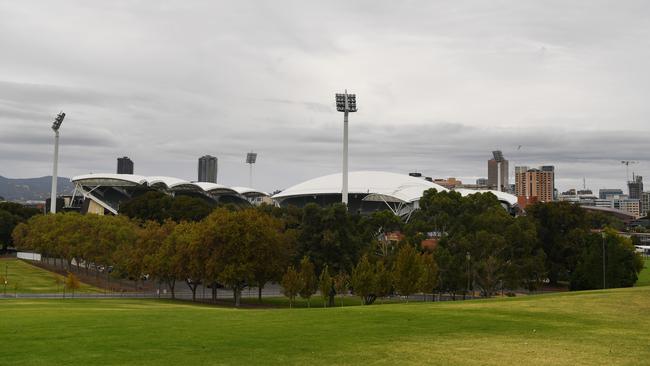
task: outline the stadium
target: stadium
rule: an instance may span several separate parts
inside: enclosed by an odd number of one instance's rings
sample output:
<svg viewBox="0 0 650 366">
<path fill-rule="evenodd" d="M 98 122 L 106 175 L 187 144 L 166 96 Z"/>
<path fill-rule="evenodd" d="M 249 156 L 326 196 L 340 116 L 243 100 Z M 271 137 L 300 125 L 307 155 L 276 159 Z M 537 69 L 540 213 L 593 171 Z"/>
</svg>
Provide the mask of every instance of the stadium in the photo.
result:
<svg viewBox="0 0 650 366">
<path fill-rule="evenodd" d="M 388 209 L 395 214 L 408 219 L 413 211 L 419 209 L 419 201 L 426 190 L 434 188 L 439 191 L 448 191 L 448 189 L 423 179 L 402 174 L 378 171 L 355 171 L 349 173 L 348 180 L 349 201 L 348 206 L 350 211 L 365 214 L 376 211 Z M 302 207 L 309 203 L 315 203 L 322 206 L 330 205 L 341 201 L 342 173 L 337 173 L 308 180 L 288 188 L 272 197 L 277 204 L 283 206 L 292 205 Z M 513 214 L 517 204 L 516 196 L 503 192 L 487 190 L 456 189 L 463 197 L 471 194 L 489 192 L 497 196 L 503 207 Z"/>
<path fill-rule="evenodd" d="M 75 187 L 71 202 L 79 202 L 80 213 L 111 214 L 118 215 L 121 204 L 150 191 L 157 191 L 173 196 L 182 195 L 196 197 L 216 203 L 229 203 L 244 207 L 263 202 L 284 206 L 292 205 L 302 207 L 309 203 L 325 206 L 341 202 L 341 193 L 342 179 L 341 172 L 308 180 L 290 187 L 271 197 L 265 192 L 246 187 L 230 187 L 220 184 L 205 182 L 192 182 L 172 177 L 97 173 L 78 176 L 71 179 Z M 408 219 L 412 213 L 419 208 L 419 201 L 425 191 L 432 188 L 441 191 L 449 191 L 444 187 L 423 179 L 402 174 L 378 171 L 355 171 L 349 173 L 348 206 L 351 212 L 366 214 L 383 210 L 389 210 L 396 215 Z M 497 196 L 503 207 L 511 213 L 515 212 L 517 201 L 516 196 L 499 191 L 487 190 L 454 189 L 464 196 L 472 194 L 489 192 Z"/>
<path fill-rule="evenodd" d="M 75 187 L 71 201 L 74 202 L 76 196 L 84 197 L 80 209 L 81 213 L 110 214 L 118 215 L 120 204 L 150 191 L 159 191 L 173 196 L 180 195 L 191 196 L 218 203 L 230 203 L 240 206 L 249 206 L 269 196 L 267 193 L 246 187 L 229 187 L 215 183 L 203 182 L 191 182 L 176 178 L 161 176 L 144 176 L 128 174 L 90 174 L 73 177 L 71 180 Z"/>
</svg>

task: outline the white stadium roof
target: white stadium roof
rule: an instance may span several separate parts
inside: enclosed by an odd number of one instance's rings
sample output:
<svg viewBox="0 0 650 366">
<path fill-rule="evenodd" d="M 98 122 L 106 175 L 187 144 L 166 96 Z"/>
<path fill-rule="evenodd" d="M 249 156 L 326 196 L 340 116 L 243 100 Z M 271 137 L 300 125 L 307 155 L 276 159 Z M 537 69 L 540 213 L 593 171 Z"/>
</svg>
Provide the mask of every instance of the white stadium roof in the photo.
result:
<svg viewBox="0 0 650 366">
<path fill-rule="evenodd" d="M 407 203 L 419 200 L 422 196 L 423 192 L 434 187 L 439 191 L 447 191 L 447 189 L 439 185 L 420 178 L 412 177 L 404 174 L 376 171 L 354 171 L 349 173 L 348 180 L 348 194 L 368 194 L 376 198 Z M 280 201 L 291 197 L 330 194 L 340 194 L 342 190 L 342 173 L 337 173 L 308 180 L 288 188 L 272 197 Z"/>
<path fill-rule="evenodd" d="M 172 190 L 190 190 L 216 194 L 221 193 L 248 196 L 253 196 L 268 195 L 267 193 L 250 188 L 244 187 L 228 187 L 224 185 L 208 182 L 192 182 L 177 178 L 164 176 L 144 176 L 128 174 L 100 173 L 82 175 L 71 178 L 71 182 L 89 186 L 135 186 L 139 185 L 153 187 L 158 187 L 163 186 L 167 189 Z"/>
</svg>

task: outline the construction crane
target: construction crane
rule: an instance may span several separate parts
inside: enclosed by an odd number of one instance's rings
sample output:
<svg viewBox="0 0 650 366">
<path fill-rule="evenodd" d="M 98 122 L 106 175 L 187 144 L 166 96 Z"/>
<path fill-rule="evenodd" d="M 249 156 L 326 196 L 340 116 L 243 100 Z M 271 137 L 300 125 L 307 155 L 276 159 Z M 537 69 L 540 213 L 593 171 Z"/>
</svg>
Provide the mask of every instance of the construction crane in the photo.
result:
<svg viewBox="0 0 650 366">
<path fill-rule="evenodd" d="M 623 160 L 625 161 L 621 161 L 621 165 L 622 164 L 626 166 L 626 182 L 629 182 L 629 165 L 632 164 L 636 164 L 639 162 L 637 161 L 629 161 Z"/>
</svg>

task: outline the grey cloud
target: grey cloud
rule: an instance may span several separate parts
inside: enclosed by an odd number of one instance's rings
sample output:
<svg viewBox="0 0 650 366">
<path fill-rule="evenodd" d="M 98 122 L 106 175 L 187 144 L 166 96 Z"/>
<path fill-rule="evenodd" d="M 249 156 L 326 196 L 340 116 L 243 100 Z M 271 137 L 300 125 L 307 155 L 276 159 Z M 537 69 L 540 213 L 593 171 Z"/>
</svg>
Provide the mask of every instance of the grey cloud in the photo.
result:
<svg viewBox="0 0 650 366">
<path fill-rule="evenodd" d="M 350 116 L 350 165 L 352 169 L 421 170 L 435 176 L 456 176 L 468 179 L 484 175 L 491 149 L 502 149 L 513 165 L 556 164 L 560 185 L 576 184 L 584 176 L 595 185 L 624 185 L 619 160 L 639 160 L 638 172 L 647 171 L 650 105 L 647 101 L 650 81 L 644 60 L 650 59 L 648 3 L 641 1 L 470 1 L 376 1 L 314 3 L 299 1 L 218 3 L 203 1 L 73 3 L 29 1 L 0 3 L 0 48 L 11 51 L 0 57 L 0 174 L 10 176 L 49 175 L 52 134 L 48 125 L 60 108 L 69 113 L 62 129 L 61 172 L 65 175 L 114 170 L 116 156 L 127 155 L 135 160 L 136 172 L 194 178 L 196 158 L 207 153 L 220 157 L 220 178 L 225 183 L 246 184 L 247 168 L 241 159 L 252 148 L 261 154 L 255 171 L 260 189 L 271 190 L 340 169 L 342 116 L 334 108 L 333 94 L 347 88 L 358 95 L 359 112 Z"/>
</svg>

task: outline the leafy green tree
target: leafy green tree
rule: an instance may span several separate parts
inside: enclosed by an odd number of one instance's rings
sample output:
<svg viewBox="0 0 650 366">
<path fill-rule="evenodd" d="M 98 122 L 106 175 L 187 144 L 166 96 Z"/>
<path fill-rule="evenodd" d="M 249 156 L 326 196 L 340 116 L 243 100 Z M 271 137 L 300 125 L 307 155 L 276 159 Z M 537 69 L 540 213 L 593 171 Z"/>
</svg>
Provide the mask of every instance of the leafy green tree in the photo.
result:
<svg viewBox="0 0 650 366">
<path fill-rule="evenodd" d="M 282 278 L 281 285 L 283 289 L 283 293 L 289 298 L 290 307 L 292 307 L 295 298 L 301 290 L 302 286 L 302 282 L 299 271 L 298 273 L 293 266 L 289 266 L 287 271 Z"/>
<path fill-rule="evenodd" d="M 205 265 L 204 261 L 208 257 L 206 247 L 203 240 L 202 233 L 202 227 L 199 223 L 191 222 L 182 222 L 176 226 L 170 236 L 170 239 L 174 241 L 175 253 L 179 271 L 182 275 L 192 292 L 192 301 L 196 301 L 196 290 L 205 277 Z"/>
<path fill-rule="evenodd" d="M 418 286 L 419 290 L 425 294 L 429 293 L 433 294 L 438 284 L 438 268 L 432 254 L 426 253 L 421 255 L 422 274 L 418 281 Z M 434 298 L 432 295 L 432 301 Z"/>
<path fill-rule="evenodd" d="M 349 281 L 350 283 L 349 276 L 344 272 L 339 272 L 334 278 L 334 288 L 340 299 L 340 305 L 343 306 L 343 302 L 342 298 L 348 294 L 349 288 Z"/>
<path fill-rule="evenodd" d="M 301 289 L 299 293 L 302 298 L 307 299 L 308 303 L 308 307 L 310 307 L 310 299 L 312 295 L 316 292 L 318 284 L 315 272 L 314 264 L 306 256 L 301 260 L 300 267 L 300 278 L 302 282 Z"/>
<path fill-rule="evenodd" d="M 390 295 L 392 291 L 392 273 L 383 260 L 376 261 L 375 272 L 375 295 L 379 298 L 383 298 Z"/>
<path fill-rule="evenodd" d="M 643 266 L 642 258 L 636 253 L 630 239 L 624 238 L 611 229 L 605 232 L 604 237 L 596 233 L 589 235 L 586 245 L 581 255 L 576 269 L 572 276 L 570 284 L 572 290 L 603 289 L 603 253 L 605 257 L 605 284 L 606 288 L 629 287 L 634 285 Z"/>
<path fill-rule="evenodd" d="M 350 282 L 352 286 L 353 291 L 356 295 L 360 296 L 364 305 L 370 305 L 376 300 L 376 285 L 375 268 L 370 262 L 367 255 L 363 255 L 357 266 L 353 270 Z"/>
<path fill-rule="evenodd" d="M 423 272 L 420 256 L 415 249 L 410 245 L 405 245 L 399 250 L 395 266 L 393 276 L 396 291 L 401 295 L 407 297 L 407 298 L 418 290 L 418 284 Z"/>
<path fill-rule="evenodd" d="M 207 218 L 203 222 L 204 238 L 210 251 L 207 257 L 214 261 L 212 273 L 218 274 L 217 280 L 232 289 L 236 307 L 240 302 L 241 290 L 253 283 L 262 289 L 267 281 L 280 279 L 280 266 L 288 263 L 292 250 L 292 239 L 287 235 L 282 222 L 256 209 L 249 209 L 232 211 L 222 208 L 216 210 Z"/>
<path fill-rule="evenodd" d="M 307 204 L 303 210 L 303 216 L 298 237 L 298 253 L 299 257 L 308 256 L 315 265 L 316 270 L 320 271 L 326 263 L 333 271 L 348 271 L 354 266 L 363 250 L 367 248 L 366 244 L 371 242 L 364 237 L 360 216 L 351 214 L 343 204 L 336 204 L 328 207 L 322 208 L 314 204 Z"/>
<path fill-rule="evenodd" d="M 161 223 L 169 219 L 179 222 L 184 221 L 199 221 L 208 216 L 217 205 L 205 199 L 183 195 L 179 195 L 174 197 L 157 191 L 149 191 L 130 200 L 122 204 L 120 208 L 120 213 L 131 218 L 143 221 L 156 221 Z"/>
<path fill-rule="evenodd" d="M 20 204 L 11 202 L 0 202 L 0 253 L 5 252 L 9 245 L 13 244 L 12 233 L 16 226 L 21 223 L 26 222 L 31 217 L 42 213 L 37 209 L 26 207 Z"/>
<path fill-rule="evenodd" d="M 72 292 L 72 297 L 74 297 L 75 291 L 79 289 L 81 285 L 81 284 L 78 278 L 74 273 L 68 272 L 68 274 L 66 277 L 65 284 L 66 288 L 70 289 Z"/>
<path fill-rule="evenodd" d="M 329 273 L 328 265 L 325 265 L 319 277 L 319 288 L 323 302 L 323 306 L 325 307 L 329 306 L 333 306 L 334 295 L 335 293 L 333 287 L 333 282 L 332 278 Z"/>
<path fill-rule="evenodd" d="M 540 203 L 527 207 L 527 214 L 535 223 L 537 227 L 538 238 L 546 255 L 546 268 L 551 284 L 556 284 L 561 280 L 568 280 L 576 266 L 582 251 L 580 244 L 585 242 L 585 238 L 589 232 L 589 223 L 584 209 L 579 206 L 566 202 L 551 202 L 549 203 Z"/>
</svg>

